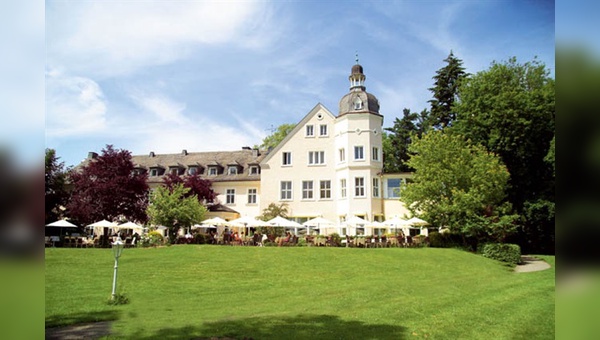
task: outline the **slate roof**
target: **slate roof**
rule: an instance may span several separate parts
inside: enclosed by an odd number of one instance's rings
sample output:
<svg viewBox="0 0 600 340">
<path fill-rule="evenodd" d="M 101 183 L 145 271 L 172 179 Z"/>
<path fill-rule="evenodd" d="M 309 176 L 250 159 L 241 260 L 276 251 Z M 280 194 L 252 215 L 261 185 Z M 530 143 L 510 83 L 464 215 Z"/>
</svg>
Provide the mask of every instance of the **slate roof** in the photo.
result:
<svg viewBox="0 0 600 340">
<path fill-rule="evenodd" d="M 208 179 L 214 182 L 231 181 L 260 181 L 260 170 L 255 174 L 250 174 L 250 166 L 259 166 L 260 161 L 264 158 L 266 154 L 256 150 L 244 148 L 242 150 L 232 151 L 202 152 L 189 152 L 185 151 L 175 154 L 156 154 L 152 151 L 147 155 L 132 155 L 132 161 L 137 169 L 143 169 L 149 173 L 148 182 L 162 182 L 162 176 L 168 174 L 169 169 L 175 168 L 179 168 L 180 175 L 186 174 L 190 167 L 196 167 L 201 178 Z M 152 168 L 163 169 L 162 175 L 152 176 L 150 174 Z M 209 175 L 209 167 L 217 167 L 217 175 Z M 237 174 L 229 174 L 228 169 L 231 165 L 237 168 Z"/>
</svg>

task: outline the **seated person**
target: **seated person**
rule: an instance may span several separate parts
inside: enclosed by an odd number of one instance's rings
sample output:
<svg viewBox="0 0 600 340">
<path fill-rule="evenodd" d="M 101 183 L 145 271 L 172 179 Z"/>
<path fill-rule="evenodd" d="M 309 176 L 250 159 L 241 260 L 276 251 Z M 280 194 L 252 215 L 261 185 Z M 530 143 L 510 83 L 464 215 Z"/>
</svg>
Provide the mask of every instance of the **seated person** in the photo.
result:
<svg viewBox="0 0 600 340">
<path fill-rule="evenodd" d="M 290 242 L 291 234 L 290 232 L 286 232 L 286 236 L 284 237 L 279 238 L 278 242 L 278 246 L 282 246 L 283 244 L 288 243 Z"/>
</svg>

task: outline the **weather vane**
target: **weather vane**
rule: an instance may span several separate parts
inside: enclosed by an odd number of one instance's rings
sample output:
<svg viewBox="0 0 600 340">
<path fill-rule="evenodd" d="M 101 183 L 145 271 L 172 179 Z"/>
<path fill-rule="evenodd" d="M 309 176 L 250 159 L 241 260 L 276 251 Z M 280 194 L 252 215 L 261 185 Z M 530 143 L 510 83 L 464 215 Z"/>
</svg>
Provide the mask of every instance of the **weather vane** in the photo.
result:
<svg viewBox="0 0 600 340">
<path fill-rule="evenodd" d="M 356 64 L 360 63 L 359 62 L 358 53 L 357 50 L 355 55 L 356 57 L 355 61 L 356 59 Z"/>
</svg>

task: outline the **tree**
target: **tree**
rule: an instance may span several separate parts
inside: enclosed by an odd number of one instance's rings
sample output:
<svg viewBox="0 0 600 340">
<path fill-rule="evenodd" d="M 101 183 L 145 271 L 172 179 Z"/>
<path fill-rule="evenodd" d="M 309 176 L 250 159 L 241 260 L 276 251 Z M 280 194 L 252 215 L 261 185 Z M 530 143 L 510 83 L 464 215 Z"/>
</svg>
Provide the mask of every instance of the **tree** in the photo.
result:
<svg viewBox="0 0 600 340">
<path fill-rule="evenodd" d="M 296 124 L 283 124 L 278 126 L 276 130 L 270 135 L 264 138 L 260 147 L 261 149 L 266 150 L 271 148 L 275 148 L 289 133 L 295 128 Z"/>
<path fill-rule="evenodd" d="M 510 175 L 498 157 L 481 146 L 465 140 L 459 135 L 432 130 L 413 142 L 408 150 L 413 153 L 408 164 L 415 169 L 413 181 L 402 188 L 401 199 L 412 212 L 419 215 L 434 225 L 447 227 L 452 231 L 484 241 L 489 240 L 500 241 L 514 232 L 516 216 L 510 214 L 511 207 L 505 200 L 506 195 L 505 190 Z"/>
<path fill-rule="evenodd" d="M 177 238 L 177 233 L 180 227 L 190 227 L 194 224 L 202 220 L 208 210 L 200 203 L 195 195 L 185 197 L 190 190 L 180 183 L 174 185 L 172 189 L 162 186 L 153 191 L 150 200 L 150 204 L 147 209 L 147 213 L 150 221 L 153 225 L 161 225 L 167 227 L 170 242 L 174 243 Z"/>
<path fill-rule="evenodd" d="M 67 208 L 68 214 L 80 224 L 89 224 L 102 219 L 113 221 L 121 218 L 142 223 L 147 221 L 146 210 L 148 202 L 148 195 L 147 174 L 136 173 L 131 158 L 131 153 L 126 150 L 115 150 L 112 145 L 107 145 L 99 156 L 80 168 L 76 168 L 69 173 L 69 179 L 73 186 L 73 190 Z"/>
<path fill-rule="evenodd" d="M 415 113 L 411 113 L 409 109 L 405 108 L 403 111 L 403 115 L 402 119 L 395 118 L 393 126 L 390 128 L 385 128 L 389 133 L 384 134 L 383 140 L 384 162 L 384 172 L 388 173 L 407 172 L 414 170 L 406 164 L 410 157 L 408 149 L 413 137 L 418 131 L 417 125 L 414 122 L 418 120 L 419 115 Z"/>
<path fill-rule="evenodd" d="M 68 196 L 67 185 L 67 171 L 64 167 L 64 162 L 59 162 L 59 157 L 56 156 L 56 150 L 47 148 L 45 150 L 45 224 L 50 223 L 62 218 L 62 211 L 67 203 Z"/>
<path fill-rule="evenodd" d="M 182 184 L 184 187 L 190 189 L 186 192 L 185 197 L 195 196 L 201 204 L 206 205 L 213 202 L 217 195 L 212 188 L 212 182 L 201 178 L 198 174 L 189 175 L 182 177 L 175 174 L 170 174 L 163 178 L 164 185 L 170 190 L 172 191 L 176 184 Z"/>
<path fill-rule="evenodd" d="M 555 81 L 550 77 L 545 65 L 536 59 L 522 64 L 517 62 L 516 58 L 511 58 L 508 62 L 502 63 L 493 62 L 489 69 L 478 73 L 463 82 L 458 89 L 460 101 L 454 105 L 457 117 L 453 130 L 471 140 L 484 146 L 491 152 L 498 154 L 508 169 L 510 176 L 508 191 L 508 198 L 514 207 L 525 219 L 519 242 L 522 246 L 529 244 L 534 246 L 539 245 L 546 249 L 552 248 L 553 244 L 542 245 L 530 238 L 541 232 L 554 235 L 554 216 L 540 220 L 531 218 L 542 216 L 537 210 L 553 212 L 554 196 L 554 186 L 553 163 L 545 160 L 551 150 L 551 143 L 555 133 Z M 542 248 L 528 248 L 527 251 L 535 251 Z M 552 235 L 546 240 L 554 240 Z M 527 211 L 533 209 L 537 211 Z"/>
<path fill-rule="evenodd" d="M 429 100 L 431 106 L 431 110 L 428 119 L 428 124 L 438 129 L 442 129 L 453 124 L 456 119 L 456 114 L 453 108 L 455 102 L 457 98 L 457 94 L 459 83 L 469 75 L 465 71 L 462 65 L 463 63 L 461 59 L 455 57 L 452 51 L 444 61 L 448 64 L 438 70 L 433 78 L 434 80 L 434 87 L 428 89 L 433 93 L 433 99 Z"/>
<path fill-rule="evenodd" d="M 267 221 L 274 218 L 278 216 L 282 217 L 287 218 L 288 211 L 288 207 L 286 203 L 284 202 L 285 203 L 278 204 L 274 203 L 270 203 L 267 208 L 265 208 L 260 216 L 258 216 L 258 219 L 265 221 Z"/>
</svg>

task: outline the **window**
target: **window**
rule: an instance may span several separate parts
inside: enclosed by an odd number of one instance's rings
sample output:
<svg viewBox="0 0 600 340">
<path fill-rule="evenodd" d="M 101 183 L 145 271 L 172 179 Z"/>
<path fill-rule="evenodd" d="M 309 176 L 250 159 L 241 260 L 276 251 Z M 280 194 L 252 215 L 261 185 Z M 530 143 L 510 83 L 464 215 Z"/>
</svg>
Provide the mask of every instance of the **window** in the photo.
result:
<svg viewBox="0 0 600 340">
<path fill-rule="evenodd" d="M 388 178 L 387 181 L 387 198 L 400 198 L 400 194 L 401 180 L 400 178 Z"/>
<path fill-rule="evenodd" d="M 327 126 L 326 124 L 321 124 L 320 127 L 320 136 L 326 136 L 328 135 Z"/>
<path fill-rule="evenodd" d="M 312 125 L 306 125 L 306 136 L 309 137 L 313 137 L 314 135 L 314 126 Z"/>
<path fill-rule="evenodd" d="M 236 175 L 238 172 L 238 168 L 235 166 L 230 166 L 228 169 L 228 174 L 231 175 Z"/>
<path fill-rule="evenodd" d="M 281 191 L 280 192 L 280 199 L 283 200 L 291 200 L 292 198 L 292 182 L 290 181 L 282 181 L 280 184 Z"/>
<path fill-rule="evenodd" d="M 313 181 L 303 181 L 302 184 L 302 199 L 313 199 Z"/>
<path fill-rule="evenodd" d="M 291 152 L 283 152 L 282 155 L 282 164 L 285 165 L 291 165 L 292 163 L 292 156 Z"/>
<path fill-rule="evenodd" d="M 208 172 L 209 172 L 208 175 L 211 176 L 216 176 L 218 173 L 218 169 L 215 167 L 210 167 Z"/>
<path fill-rule="evenodd" d="M 175 167 L 173 167 L 169 169 L 169 173 L 172 175 L 179 175 L 179 168 Z"/>
<path fill-rule="evenodd" d="M 158 176 L 158 169 L 154 168 L 150 170 L 150 176 Z"/>
<path fill-rule="evenodd" d="M 354 149 L 354 159 L 357 160 L 364 160 L 364 147 L 362 146 L 355 146 Z"/>
<path fill-rule="evenodd" d="M 372 196 L 378 198 L 376 197 L 380 197 L 379 189 L 380 191 L 379 184 L 379 178 L 373 178 L 372 192 Z"/>
<path fill-rule="evenodd" d="M 235 202 L 235 189 L 227 189 L 226 192 L 226 204 L 234 204 Z"/>
<path fill-rule="evenodd" d="M 249 170 L 249 174 L 252 175 L 258 175 L 260 172 L 260 168 L 257 166 L 250 166 Z"/>
<path fill-rule="evenodd" d="M 372 157 L 373 161 L 379 161 L 379 148 L 377 147 L 373 147 L 372 150 Z"/>
<path fill-rule="evenodd" d="M 364 197 L 365 195 L 365 188 L 364 177 L 355 177 L 355 196 L 358 197 Z"/>
<path fill-rule="evenodd" d="M 338 150 L 339 152 L 339 162 L 345 162 L 345 148 L 342 148 Z"/>
<path fill-rule="evenodd" d="M 257 189 L 253 188 L 252 189 L 248 189 L 247 199 L 247 203 L 250 204 L 256 204 L 257 202 Z"/>
<path fill-rule="evenodd" d="M 310 151 L 309 154 L 309 159 L 308 164 L 310 165 L 325 164 L 324 155 L 324 151 Z"/>
<path fill-rule="evenodd" d="M 188 175 L 194 175 L 198 173 L 198 167 L 194 166 L 192 166 L 188 168 Z"/>
<path fill-rule="evenodd" d="M 347 187 L 347 183 L 346 179 L 340 179 L 340 194 L 341 198 L 346 198 L 347 194 L 346 187 Z"/>
<path fill-rule="evenodd" d="M 354 110 L 358 110 L 362 109 L 363 105 L 362 101 L 359 97 L 355 97 L 355 98 L 353 102 Z"/>
<path fill-rule="evenodd" d="M 320 181 L 320 198 L 323 199 L 330 199 L 331 197 L 331 181 L 329 180 L 324 180 Z"/>
</svg>

